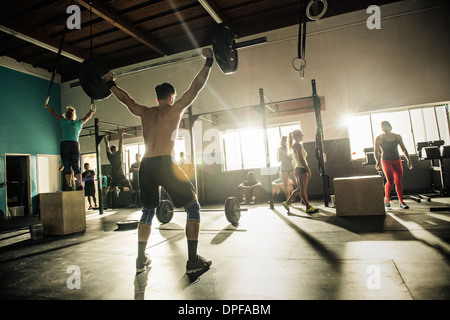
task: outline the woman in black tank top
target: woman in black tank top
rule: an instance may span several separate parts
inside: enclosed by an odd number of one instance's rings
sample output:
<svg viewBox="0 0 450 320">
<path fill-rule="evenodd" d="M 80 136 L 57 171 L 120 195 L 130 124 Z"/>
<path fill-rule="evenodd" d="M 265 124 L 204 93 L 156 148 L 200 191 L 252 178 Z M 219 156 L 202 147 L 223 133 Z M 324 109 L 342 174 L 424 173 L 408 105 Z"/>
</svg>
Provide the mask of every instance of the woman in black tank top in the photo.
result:
<svg viewBox="0 0 450 320">
<path fill-rule="evenodd" d="M 400 207 L 406 209 L 410 208 L 403 202 L 403 188 L 402 184 L 403 168 L 398 149 L 398 145 L 401 148 L 407 160 L 408 169 L 412 169 L 412 163 L 409 155 L 405 147 L 401 136 L 391 132 L 392 128 L 389 122 L 384 121 L 380 124 L 384 133 L 378 136 L 375 141 L 375 151 L 376 169 L 380 171 L 380 150 L 381 152 L 381 160 L 382 168 L 387 180 L 385 187 L 385 206 L 390 208 L 390 193 L 394 184 L 395 185 Z"/>
</svg>

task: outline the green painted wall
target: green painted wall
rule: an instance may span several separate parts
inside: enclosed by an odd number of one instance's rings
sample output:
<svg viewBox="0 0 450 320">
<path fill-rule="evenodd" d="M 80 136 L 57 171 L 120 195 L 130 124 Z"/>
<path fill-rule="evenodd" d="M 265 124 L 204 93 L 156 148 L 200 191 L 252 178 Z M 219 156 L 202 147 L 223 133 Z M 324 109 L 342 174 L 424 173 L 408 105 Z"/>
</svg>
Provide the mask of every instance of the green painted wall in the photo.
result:
<svg viewBox="0 0 450 320">
<path fill-rule="evenodd" d="M 48 113 L 43 107 L 47 94 L 50 81 L 0 66 L 0 178 L 0 182 L 5 182 L 5 153 L 31 154 L 31 174 L 32 190 L 33 212 L 36 212 L 37 181 L 36 170 L 36 154 L 59 154 L 59 144 L 61 136 L 59 122 Z M 50 105 L 57 111 L 61 110 L 61 91 L 58 83 L 54 83 L 51 94 Z M 6 203 L 5 188 L 0 188 L 0 208 L 4 213 L 6 210 Z"/>
</svg>

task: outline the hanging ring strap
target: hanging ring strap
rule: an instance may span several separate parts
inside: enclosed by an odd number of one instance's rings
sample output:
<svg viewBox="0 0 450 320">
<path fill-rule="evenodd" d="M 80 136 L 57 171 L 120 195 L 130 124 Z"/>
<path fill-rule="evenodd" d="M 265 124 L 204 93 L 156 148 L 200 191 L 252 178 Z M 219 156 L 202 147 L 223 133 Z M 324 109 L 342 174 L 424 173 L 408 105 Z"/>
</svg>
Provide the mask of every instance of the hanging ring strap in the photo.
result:
<svg viewBox="0 0 450 320">
<path fill-rule="evenodd" d="M 90 104 L 92 111 L 93 109 L 95 113 L 96 109 L 95 99 L 91 98 L 91 104 Z"/>
<path fill-rule="evenodd" d="M 311 0 L 308 4 L 305 11 L 308 18 L 312 20 L 318 20 L 324 16 L 327 10 L 328 6 L 327 1 L 325 0 Z M 315 16 L 311 15 L 310 10 L 311 6 L 316 2 L 322 2 L 323 6 L 323 10 L 319 14 Z"/>
<path fill-rule="evenodd" d="M 305 55 L 306 47 L 305 48 L 306 42 L 306 10 L 304 1 L 302 1 L 301 4 L 300 17 L 299 30 L 298 51 L 298 58 L 302 58 L 305 59 Z"/>
<path fill-rule="evenodd" d="M 304 79 L 304 71 L 306 67 L 306 61 L 304 58 L 300 58 L 296 57 L 292 60 L 292 65 L 293 69 L 300 73 L 300 75 L 301 79 Z M 300 61 L 300 65 L 298 68 L 296 65 L 296 61 Z"/>
<path fill-rule="evenodd" d="M 93 38 L 92 21 L 92 2 L 90 2 L 90 10 L 89 8 L 90 14 L 90 57 L 92 60 L 93 56 Z"/>
<path fill-rule="evenodd" d="M 55 65 L 52 75 L 51 80 L 49 85 L 47 97 L 45 102 L 46 106 L 49 102 L 51 93 L 53 87 L 54 81 L 56 75 L 58 64 L 61 54 L 65 36 L 68 28 L 66 22 L 65 26 L 61 40 L 57 54 Z M 71 5 L 72 5 L 74 1 L 75 0 L 71 0 L 70 6 Z"/>
<path fill-rule="evenodd" d="M 304 70 L 306 67 L 306 60 L 303 58 L 299 58 L 297 57 L 292 60 L 292 66 L 294 70 L 299 71 Z M 299 67 L 297 67 L 295 63 L 296 61 L 300 61 L 300 63 L 301 63 Z"/>
<path fill-rule="evenodd" d="M 306 14 L 306 10 L 305 1 L 301 1 L 299 29 L 298 44 L 298 52 L 297 57 L 292 60 L 292 66 L 295 70 L 300 72 L 301 79 L 305 78 L 304 77 L 304 71 L 306 67 L 306 60 L 305 56 L 306 48 L 306 21 L 307 23 Z M 301 63 L 299 68 L 295 67 L 295 62 L 299 59 Z"/>
</svg>

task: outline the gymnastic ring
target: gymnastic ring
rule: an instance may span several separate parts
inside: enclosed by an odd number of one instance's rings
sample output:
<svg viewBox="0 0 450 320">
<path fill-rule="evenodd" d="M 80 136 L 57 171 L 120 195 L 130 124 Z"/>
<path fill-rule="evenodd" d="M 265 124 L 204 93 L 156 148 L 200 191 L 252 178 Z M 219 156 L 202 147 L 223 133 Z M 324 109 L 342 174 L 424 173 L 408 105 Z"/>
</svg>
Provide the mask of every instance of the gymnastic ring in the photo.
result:
<svg viewBox="0 0 450 320">
<path fill-rule="evenodd" d="M 306 60 L 304 58 L 300 58 L 296 57 L 292 60 L 292 66 L 294 70 L 299 71 L 304 70 L 306 67 Z M 299 68 L 296 68 L 295 64 L 293 63 L 297 60 L 300 60 L 301 62 L 301 64 Z"/>
<path fill-rule="evenodd" d="M 306 8 L 306 14 L 309 19 L 314 20 L 318 20 L 324 16 L 327 10 L 328 5 L 326 0 L 311 0 L 308 4 Z M 320 13 L 316 16 L 312 16 L 310 13 L 310 9 L 313 4 L 318 1 L 322 2 L 324 7 L 321 13 Z"/>
</svg>

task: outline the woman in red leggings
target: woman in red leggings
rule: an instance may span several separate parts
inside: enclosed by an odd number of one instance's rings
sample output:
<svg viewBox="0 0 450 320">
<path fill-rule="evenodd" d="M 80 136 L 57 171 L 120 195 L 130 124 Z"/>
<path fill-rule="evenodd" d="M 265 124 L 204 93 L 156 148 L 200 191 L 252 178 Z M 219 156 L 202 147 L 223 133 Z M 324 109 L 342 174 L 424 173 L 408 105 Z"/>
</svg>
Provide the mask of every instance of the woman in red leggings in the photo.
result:
<svg viewBox="0 0 450 320">
<path fill-rule="evenodd" d="M 407 165 L 410 170 L 413 166 L 410 157 L 405 147 L 401 136 L 391 132 L 392 127 L 388 121 L 383 121 L 381 124 L 381 128 L 384 133 L 378 136 L 375 141 L 375 149 L 376 169 L 380 171 L 380 150 L 381 152 L 381 158 L 382 168 L 387 180 L 385 187 L 385 206 L 390 208 L 390 193 L 394 184 L 395 184 L 400 206 L 400 208 L 406 209 L 410 208 L 403 202 L 403 189 L 402 184 L 403 168 L 398 149 L 399 145 L 407 160 Z"/>
</svg>

